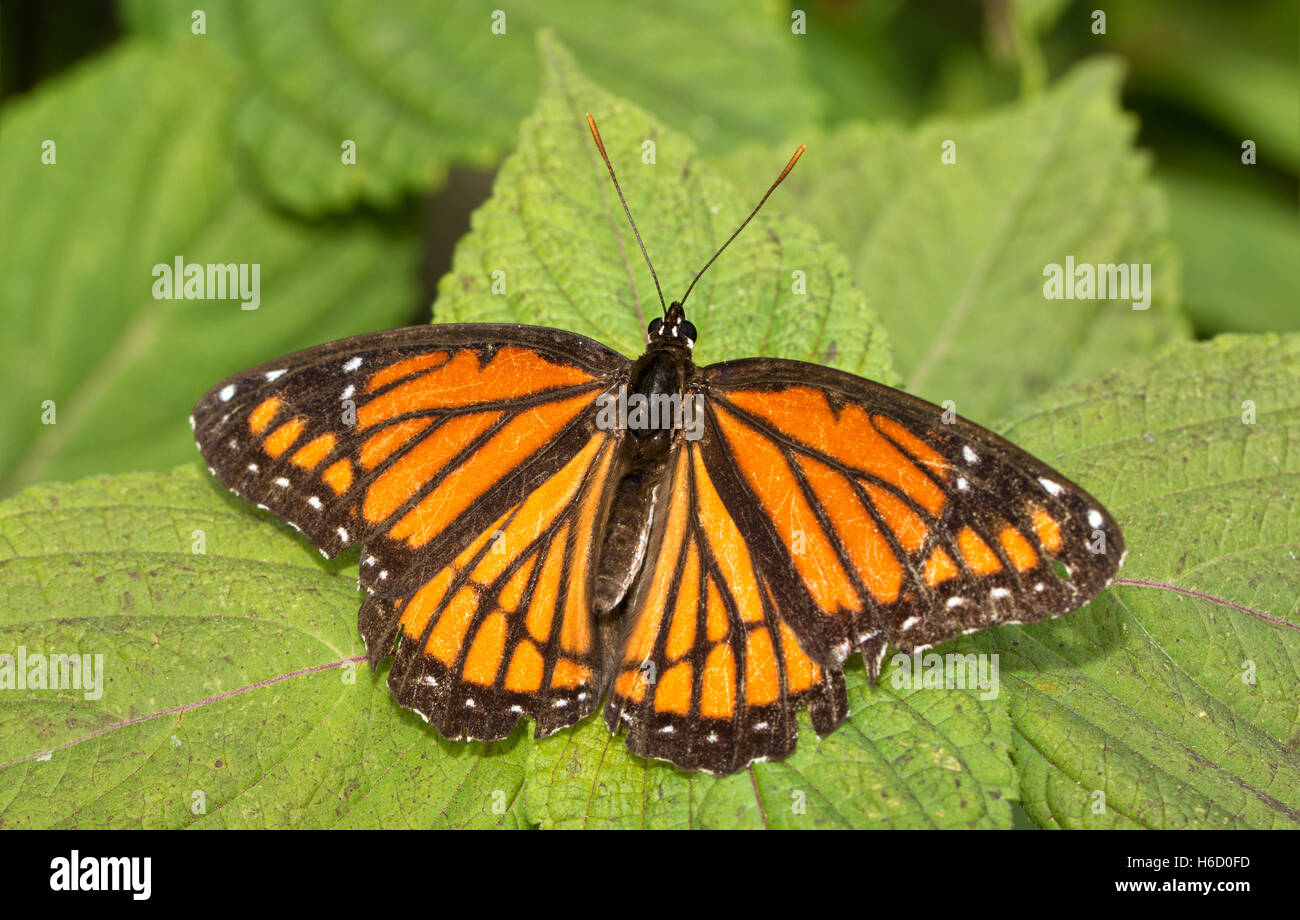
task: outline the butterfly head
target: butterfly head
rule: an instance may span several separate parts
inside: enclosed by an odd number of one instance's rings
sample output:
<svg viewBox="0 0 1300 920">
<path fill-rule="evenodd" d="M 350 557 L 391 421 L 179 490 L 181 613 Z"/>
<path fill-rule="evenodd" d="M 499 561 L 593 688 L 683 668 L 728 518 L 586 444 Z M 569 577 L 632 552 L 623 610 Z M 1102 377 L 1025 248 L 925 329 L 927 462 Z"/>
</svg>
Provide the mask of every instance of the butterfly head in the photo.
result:
<svg viewBox="0 0 1300 920">
<path fill-rule="evenodd" d="M 651 321 L 647 329 L 647 345 L 663 344 L 691 349 L 694 345 L 698 334 L 695 325 L 686 319 L 683 307 L 680 302 L 674 301 L 669 307 L 665 316 Z"/>
</svg>

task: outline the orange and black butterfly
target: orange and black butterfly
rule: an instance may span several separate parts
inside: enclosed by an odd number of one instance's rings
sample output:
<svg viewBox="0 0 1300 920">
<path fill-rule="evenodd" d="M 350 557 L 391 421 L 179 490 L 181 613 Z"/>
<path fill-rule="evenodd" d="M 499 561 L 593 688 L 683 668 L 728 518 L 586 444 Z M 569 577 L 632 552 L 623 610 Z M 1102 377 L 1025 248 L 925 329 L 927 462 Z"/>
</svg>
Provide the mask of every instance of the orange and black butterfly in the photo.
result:
<svg viewBox="0 0 1300 920">
<path fill-rule="evenodd" d="M 625 729 L 630 750 L 683 767 L 727 775 L 756 760 L 786 757 L 796 747 L 796 710 L 807 706 L 818 734 L 831 732 L 849 711 L 842 665 L 858 649 L 873 680 L 889 644 L 907 653 L 994 625 L 1034 622 L 1074 610 L 1100 593 L 1119 568 L 1124 543 L 1114 519 L 1085 490 L 993 433 L 897 390 L 838 371 L 797 361 L 755 358 L 697 367 L 690 358 L 697 333 L 679 300 L 648 326 L 646 351 L 636 362 L 580 334 L 520 325 L 429 325 L 364 335 L 315 347 L 233 376 L 203 396 L 192 416 L 197 442 L 213 473 L 239 495 L 268 508 L 299 529 L 328 557 L 360 544 L 360 583 L 369 593 L 358 615 L 372 668 L 392 654 L 389 684 L 399 703 L 416 710 L 448 738 L 503 739 L 527 715 L 541 737 L 574 724 L 601 706 L 610 731 Z M 592 121 L 591 131 L 613 178 L 614 172 Z M 795 164 L 802 146 L 758 207 Z"/>
</svg>

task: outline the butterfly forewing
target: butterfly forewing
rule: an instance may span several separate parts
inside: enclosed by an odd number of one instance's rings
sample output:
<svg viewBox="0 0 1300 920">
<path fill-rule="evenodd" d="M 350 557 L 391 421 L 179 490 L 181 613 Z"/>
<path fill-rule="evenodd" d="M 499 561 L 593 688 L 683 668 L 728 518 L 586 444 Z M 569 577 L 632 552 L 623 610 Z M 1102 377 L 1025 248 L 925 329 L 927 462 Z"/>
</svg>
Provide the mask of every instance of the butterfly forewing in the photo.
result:
<svg viewBox="0 0 1300 920">
<path fill-rule="evenodd" d="M 1095 596 L 1118 570 L 1124 549 L 1118 526 L 1096 500 L 1059 473 L 985 429 L 959 419 L 946 419 L 940 408 L 892 389 L 825 368 L 789 361 L 754 359 L 716 365 L 704 370 L 712 448 L 728 485 L 721 493 L 736 519 L 745 523 L 745 539 L 763 556 L 764 572 L 805 649 L 824 664 L 837 665 L 855 647 L 865 647 L 868 668 L 875 674 L 886 641 L 904 651 L 933 646 L 963 633 L 1002 624 L 1031 622 L 1072 611 Z"/>
<path fill-rule="evenodd" d="M 266 507 L 302 531 L 328 557 L 355 543 L 363 543 L 362 586 L 393 595 L 418 559 L 424 569 L 442 569 L 480 532 L 572 459 L 594 433 L 592 403 L 626 371 L 627 359 L 583 337 L 518 326 L 416 326 L 358 337 L 310 349 L 247 371 L 214 387 L 197 405 L 192 419 L 198 446 L 215 474 L 238 495 Z"/>
</svg>

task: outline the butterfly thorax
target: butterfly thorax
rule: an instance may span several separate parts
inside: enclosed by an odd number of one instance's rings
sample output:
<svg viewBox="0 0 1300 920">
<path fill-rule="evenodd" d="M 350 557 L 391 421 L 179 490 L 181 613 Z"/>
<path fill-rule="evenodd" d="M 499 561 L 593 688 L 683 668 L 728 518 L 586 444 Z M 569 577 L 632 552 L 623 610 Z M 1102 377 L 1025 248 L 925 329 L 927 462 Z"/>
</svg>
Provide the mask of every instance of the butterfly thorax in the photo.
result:
<svg viewBox="0 0 1300 920">
<path fill-rule="evenodd" d="M 631 367 L 627 383 L 627 403 L 645 411 L 629 411 L 615 463 L 616 484 L 610 490 L 604 539 L 594 576 L 593 605 L 598 614 L 610 613 L 623 600 L 643 565 L 656 505 L 674 445 L 687 435 L 694 416 L 691 391 L 696 371 L 687 339 L 650 336 L 645 354 Z"/>
</svg>

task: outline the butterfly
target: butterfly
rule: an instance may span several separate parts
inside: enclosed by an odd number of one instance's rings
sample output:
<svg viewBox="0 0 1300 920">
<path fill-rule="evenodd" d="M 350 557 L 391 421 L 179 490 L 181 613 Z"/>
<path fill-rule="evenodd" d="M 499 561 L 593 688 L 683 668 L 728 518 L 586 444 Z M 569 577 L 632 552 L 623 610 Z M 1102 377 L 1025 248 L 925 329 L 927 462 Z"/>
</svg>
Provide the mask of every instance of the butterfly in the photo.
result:
<svg viewBox="0 0 1300 920">
<path fill-rule="evenodd" d="M 332 342 L 253 368 L 218 384 L 199 401 L 190 420 L 210 471 L 236 494 L 281 516 L 329 557 L 360 544 L 361 632 L 372 670 L 391 655 L 390 691 L 449 739 L 503 740 L 527 716 L 544 738 L 603 708 L 605 722 L 636 755 L 722 776 L 795 750 L 798 710 L 806 708 L 819 736 L 831 732 L 848 714 L 845 660 L 857 650 L 874 682 L 888 646 L 909 653 L 1002 624 L 1035 622 L 1076 609 L 1100 593 L 1122 564 L 1123 538 L 1112 516 L 1084 490 L 998 435 L 898 390 L 827 367 L 762 357 L 697 367 L 690 357 L 699 333 L 683 307 L 696 281 L 756 214 L 803 153 L 801 146 L 756 208 L 646 332 L 646 352 L 636 361 L 579 334 L 523 325 L 449 324 L 396 329 Z M 631 214 L 593 119 L 588 124 L 630 222 Z M 631 223 L 661 298 L 663 292 L 635 223 Z"/>
</svg>

